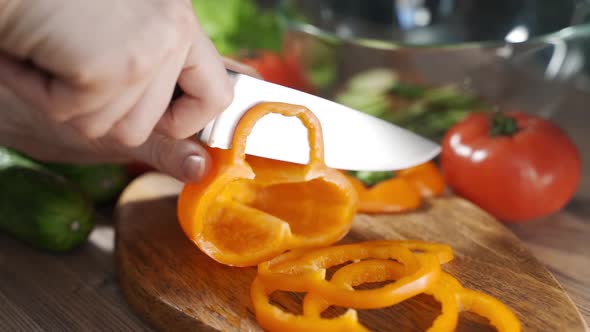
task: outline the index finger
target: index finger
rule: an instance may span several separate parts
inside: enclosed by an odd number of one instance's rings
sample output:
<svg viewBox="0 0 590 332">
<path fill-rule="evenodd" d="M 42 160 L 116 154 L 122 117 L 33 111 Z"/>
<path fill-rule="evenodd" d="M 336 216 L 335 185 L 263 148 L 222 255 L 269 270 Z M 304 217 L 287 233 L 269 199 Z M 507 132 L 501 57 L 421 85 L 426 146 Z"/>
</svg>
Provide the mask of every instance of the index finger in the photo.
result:
<svg viewBox="0 0 590 332">
<path fill-rule="evenodd" d="M 217 115 L 223 111 L 233 101 L 233 87 L 225 68 L 221 57 L 210 40 L 199 27 L 190 49 L 184 66 L 178 79 L 178 83 L 184 94 L 177 99 L 173 101 L 159 122 L 157 128 L 161 133 L 174 138 L 183 139 L 193 135 L 199 131 Z"/>
</svg>

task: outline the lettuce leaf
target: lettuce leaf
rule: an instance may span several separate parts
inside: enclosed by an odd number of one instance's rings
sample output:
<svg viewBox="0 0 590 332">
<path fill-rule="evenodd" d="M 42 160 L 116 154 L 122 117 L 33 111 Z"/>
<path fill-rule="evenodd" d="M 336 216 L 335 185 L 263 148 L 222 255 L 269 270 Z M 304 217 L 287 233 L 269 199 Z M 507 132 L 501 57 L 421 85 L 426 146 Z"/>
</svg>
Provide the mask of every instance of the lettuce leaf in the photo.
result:
<svg viewBox="0 0 590 332">
<path fill-rule="evenodd" d="M 258 8 L 255 1 L 251 0 L 192 0 L 193 8 L 198 19 L 204 30 L 222 55 L 229 56 L 234 55 L 243 50 L 262 50 L 281 51 L 283 30 L 277 17 L 271 10 L 265 11 Z"/>
</svg>

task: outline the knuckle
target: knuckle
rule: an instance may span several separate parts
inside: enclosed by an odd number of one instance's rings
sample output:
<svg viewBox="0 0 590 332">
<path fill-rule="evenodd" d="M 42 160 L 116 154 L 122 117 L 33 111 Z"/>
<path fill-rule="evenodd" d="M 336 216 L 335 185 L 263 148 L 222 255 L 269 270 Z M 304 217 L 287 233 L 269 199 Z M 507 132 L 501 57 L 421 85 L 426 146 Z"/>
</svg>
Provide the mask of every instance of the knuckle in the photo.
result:
<svg viewBox="0 0 590 332">
<path fill-rule="evenodd" d="M 81 63 L 72 67 L 71 70 L 70 78 L 73 82 L 75 84 L 79 86 L 87 86 L 91 84 L 96 81 L 97 77 L 97 72 L 100 72 L 100 65 L 98 65 L 98 60 L 96 58 L 88 60 L 88 63 Z"/>
<path fill-rule="evenodd" d="M 194 15 L 193 11 L 187 9 L 184 5 L 182 6 L 174 6 L 177 8 L 174 12 L 172 16 L 176 25 L 179 30 L 184 32 L 192 30 L 192 28 L 196 21 L 195 15 Z"/>
<path fill-rule="evenodd" d="M 127 59 L 125 65 L 125 69 L 128 83 L 134 83 L 142 80 L 149 72 L 152 65 L 151 57 L 136 50 L 133 49 L 128 52 Z"/>
<path fill-rule="evenodd" d="M 175 24 L 177 28 L 189 29 L 196 19 L 191 7 L 187 7 L 187 5 L 176 1 L 168 1 L 165 5 L 164 9 L 166 16 L 172 20 Z"/>
<path fill-rule="evenodd" d="M 192 10 L 187 10 L 186 6 L 177 2 L 172 2 L 166 6 L 166 16 L 168 19 L 167 29 L 163 30 L 167 37 L 165 40 L 169 41 L 170 47 L 174 47 L 180 44 L 191 42 L 191 36 L 195 26 L 196 20 L 195 16 Z"/>
<path fill-rule="evenodd" d="M 72 62 L 70 66 L 68 77 L 73 86 L 83 89 L 93 88 L 94 87 L 108 77 L 112 72 L 112 58 L 107 54 L 98 52 Z"/>
<path fill-rule="evenodd" d="M 191 40 L 191 32 L 195 23 L 195 18 L 193 12 L 187 9 L 184 4 L 180 4 L 176 1 L 168 1 L 161 7 L 163 20 L 158 20 L 148 23 L 148 25 L 143 31 L 139 31 L 137 40 L 127 45 L 127 51 L 122 70 L 126 73 L 127 82 L 134 83 L 142 80 L 154 70 L 160 61 L 183 44 L 188 44 Z"/>
</svg>

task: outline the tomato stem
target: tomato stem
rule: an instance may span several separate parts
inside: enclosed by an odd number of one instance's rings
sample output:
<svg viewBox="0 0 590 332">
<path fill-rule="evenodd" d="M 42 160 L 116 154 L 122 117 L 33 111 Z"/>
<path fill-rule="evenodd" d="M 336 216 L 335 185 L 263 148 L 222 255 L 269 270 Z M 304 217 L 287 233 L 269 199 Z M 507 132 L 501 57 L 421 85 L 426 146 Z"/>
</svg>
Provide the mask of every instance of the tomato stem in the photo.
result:
<svg viewBox="0 0 590 332">
<path fill-rule="evenodd" d="M 495 112 L 492 116 L 492 121 L 490 129 L 490 136 L 511 136 L 518 132 L 519 130 L 517 122 L 515 118 L 505 115 L 500 112 Z"/>
</svg>

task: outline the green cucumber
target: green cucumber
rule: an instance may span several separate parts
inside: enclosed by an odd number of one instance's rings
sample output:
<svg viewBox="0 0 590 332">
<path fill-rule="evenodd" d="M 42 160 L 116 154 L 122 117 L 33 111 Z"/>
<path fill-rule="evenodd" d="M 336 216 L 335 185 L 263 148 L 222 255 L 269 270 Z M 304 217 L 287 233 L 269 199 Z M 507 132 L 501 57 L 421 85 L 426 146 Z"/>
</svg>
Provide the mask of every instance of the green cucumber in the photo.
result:
<svg viewBox="0 0 590 332">
<path fill-rule="evenodd" d="M 4 233 L 36 248 L 54 252 L 67 252 L 85 243 L 94 226 L 92 203 L 79 188 L 61 176 L 50 171 L 41 165 L 10 149 L 0 147 L 0 232 Z"/>
<path fill-rule="evenodd" d="M 83 192 L 96 203 L 100 204 L 114 201 L 129 182 L 129 176 L 123 165 L 111 164 L 79 165 L 55 163 L 44 163 L 45 166 L 52 171 L 61 175 L 72 182 L 78 185 Z"/>
</svg>

